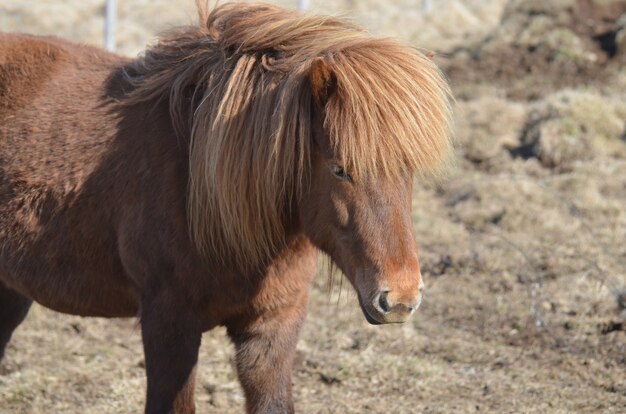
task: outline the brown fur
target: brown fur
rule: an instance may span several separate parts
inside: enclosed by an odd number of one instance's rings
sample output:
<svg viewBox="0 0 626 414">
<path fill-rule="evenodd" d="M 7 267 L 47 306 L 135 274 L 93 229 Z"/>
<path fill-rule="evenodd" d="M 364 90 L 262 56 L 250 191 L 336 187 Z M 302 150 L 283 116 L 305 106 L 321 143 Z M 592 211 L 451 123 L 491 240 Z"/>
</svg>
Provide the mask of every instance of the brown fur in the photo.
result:
<svg viewBox="0 0 626 414">
<path fill-rule="evenodd" d="M 401 322 L 417 308 L 422 284 L 410 214 L 412 173 L 436 169 L 450 151 L 448 89 L 433 64 L 420 54 L 388 40 L 378 40 L 340 19 L 305 17 L 272 6 L 227 4 L 202 15 L 200 28 L 183 28 L 165 37 L 143 57 L 132 61 L 89 47 L 54 39 L 0 33 L 0 340 L 0 354 L 33 300 L 58 311 L 88 316 L 140 316 L 148 381 L 146 413 L 193 413 L 193 383 L 201 332 L 224 324 L 236 346 L 238 372 L 250 412 L 293 412 L 290 373 L 298 333 L 306 313 L 308 288 L 314 274 L 317 248 L 327 253 L 355 287 L 365 315 L 372 323 Z"/>
</svg>

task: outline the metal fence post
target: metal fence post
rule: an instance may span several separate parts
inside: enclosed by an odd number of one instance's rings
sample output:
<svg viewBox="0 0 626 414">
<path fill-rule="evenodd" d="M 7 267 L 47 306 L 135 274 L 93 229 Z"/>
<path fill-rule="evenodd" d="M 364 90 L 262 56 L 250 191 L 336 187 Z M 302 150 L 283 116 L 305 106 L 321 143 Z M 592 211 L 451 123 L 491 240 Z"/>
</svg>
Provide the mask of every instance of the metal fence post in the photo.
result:
<svg viewBox="0 0 626 414">
<path fill-rule="evenodd" d="M 432 11 L 433 7 L 433 3 L 432 0 L 422 0 L 422 11 L 424 14 L 428 14 Z"/>
<path fill-rule="evenodd" d="M 310 1 L 308 0 L 298 0 L 298 9 L 302 11 L 308 10 Z"/>
<path fill-rule="evenodd" d="M 104 38 L 104 47 L 110 51 L 114 51 L 116 47 L 115 37 L 116 23 L 116 0 L 106 0 L 105 15 Z"/>
</svg>

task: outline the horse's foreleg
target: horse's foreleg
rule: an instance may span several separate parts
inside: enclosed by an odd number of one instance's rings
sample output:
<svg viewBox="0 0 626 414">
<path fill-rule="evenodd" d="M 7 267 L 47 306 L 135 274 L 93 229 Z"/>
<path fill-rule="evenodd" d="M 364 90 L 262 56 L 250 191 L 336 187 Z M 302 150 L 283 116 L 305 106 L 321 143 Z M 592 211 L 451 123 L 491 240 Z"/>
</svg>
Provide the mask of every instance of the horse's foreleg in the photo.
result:
<svg viewBox="0 0 626 414">
<path fill-rule="evenodd" d="M 300 329 L 306 314 L 307 297 L 306 292 L 302 292 L 302 296 L 293 305 L 288 308 L 262 315 L 246 324 L 238 326 L 229 326 L 228 332 L 236 346 L 236 358 L 238 375 L 246 397 L 247 412 L 257 414 L 264 413 L 279 414 L 294 413 L 294 408 L 291 393 L 291 374 L 296 345 Z"/>
<path fill-rule="evenodd" d="M 14 331 L 25 318 L 31 305 L 32 301 L 18 293 L 10 289 L 0 282 L 0 360 L 2 360 L 7 345 Z"/>
<path fill-rule="evenodd" d="M 177 299 L 172 295 L 165 294 L 155 299 L 143 301 L 141 313 L 141 322 L 147 377 L 147 391 L 146 414 L 164 414 L 168 413 L 183 414 L 195 413 L 194 393 L 195 379 L 195 368 L 197 361 L 202 332 L 195 316 L 184 300 Z"/>
</svg>

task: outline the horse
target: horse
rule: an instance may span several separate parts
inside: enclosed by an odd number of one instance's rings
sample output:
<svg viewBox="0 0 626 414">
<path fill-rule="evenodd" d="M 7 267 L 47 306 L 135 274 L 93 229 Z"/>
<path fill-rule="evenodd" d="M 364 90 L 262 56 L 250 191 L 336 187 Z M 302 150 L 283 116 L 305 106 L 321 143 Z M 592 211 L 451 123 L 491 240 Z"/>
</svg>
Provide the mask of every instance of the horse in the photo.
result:
<svg viewBox="0 0 626 414">
<path fill-rule="evenodd" d="M 404 323 L 419 306 L 423 287 L 411 217 L 413 180 L 440 176 L 453 159 L 450 89 L 443 75 L 429 57 L 392 39 L 377 38 L 349 21 L 339 18 L 300 14 L 271 5 L 227 3 L 210 8 L 199 4 L 200 24 L 170 30 L 138 57 L 131 59 L 55 37 L 40 37 L 23 34 L 0 34 L 0 356 L 33 301 L 56 311 L 82 316 L 139 317 L 147 376 L 146 413 L 194 413 L 194 377 L 202 332 L 224 325 L 236 351 L 236 371 L 245 395 L 247 413 L 294 413 L 291 391 L 291 373 L 297 339 L 304 320 L 318 252 L 326 254 L 354 288 L 364 316 L 371 324 Z"/>
</svg>

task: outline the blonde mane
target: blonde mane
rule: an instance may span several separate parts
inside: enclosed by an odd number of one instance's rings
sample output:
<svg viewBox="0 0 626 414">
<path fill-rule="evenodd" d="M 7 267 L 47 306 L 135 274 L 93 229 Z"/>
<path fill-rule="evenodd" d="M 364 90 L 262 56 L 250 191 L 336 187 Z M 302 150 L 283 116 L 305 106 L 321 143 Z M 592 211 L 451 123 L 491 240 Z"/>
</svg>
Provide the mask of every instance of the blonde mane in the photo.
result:
<svg viewBox="0 0 626 414">
<path fill-rule="evenodd" d="M 136 88 L 128 98 L 131 103 L 168 99 L 174 125 L 179 130 L 191 127 L 188 215 L 191 236 L 200 253 L 207 258 L 229 261 L 246 268 L 263 263 L 284 244 L 284 220 L 308 176 L 311 148 L 313 104 L 309 74 L 313 62 L 320 57 L 336 76 L 336 90 L 326 102 L 324 124 L 337 160 L 355 177 L 376 174 L 395 176 L 408 173 L 437 174 L 451 157 L 449 89 L 442 75 L 429 58 L 392 40 L 375 38 L 350 22 L 338 18 L 303 15 L 267 4 L 246 4 L 228 3 L 209 10 L 200 7 L 201 26 L 178 29 L 166 35 L 135 64 L 136 73 L 130 77 Z"/>
</svg>

